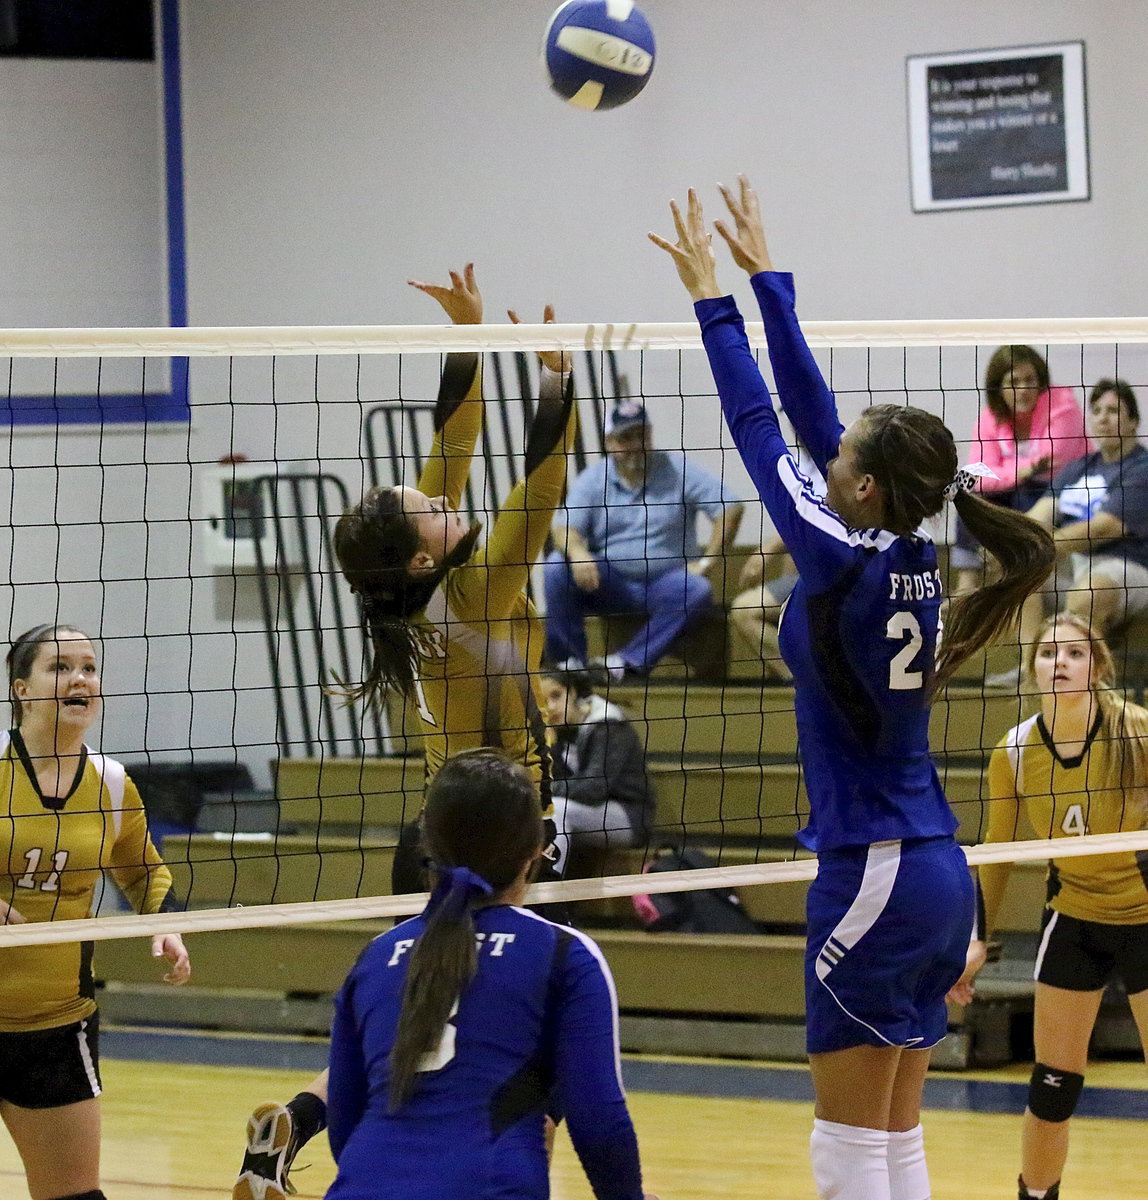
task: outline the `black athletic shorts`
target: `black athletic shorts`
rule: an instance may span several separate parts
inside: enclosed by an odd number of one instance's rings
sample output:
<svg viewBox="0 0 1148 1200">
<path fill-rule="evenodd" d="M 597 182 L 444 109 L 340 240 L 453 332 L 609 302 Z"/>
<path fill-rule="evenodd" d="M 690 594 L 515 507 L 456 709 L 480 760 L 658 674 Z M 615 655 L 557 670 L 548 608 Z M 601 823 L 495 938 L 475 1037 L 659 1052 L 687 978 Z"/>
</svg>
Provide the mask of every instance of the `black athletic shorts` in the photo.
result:
<svg viewBox="0 0 1148 1200">
<path fill-rule="evenodd" d="M 99 1014 L 94 1012 L 90 1018 L 64 1026 L 31 1032 L 0 1032 L 0 1099 L 22 1108 L 41 1109 L 64 1106 L 98 1097 L 101 1091 L 98 1050 Z"/>
<path fill-rule="evenodd" d="M 1124 925 L 1084 921 L 1050 910 L 1047 915 L 1033 976 L 1037 982 L 1073 991 L 1096 991 L 1105 987 L 1114 976 L 1121 977 L 1128 993 L 1133 995 L 1148 988 L 1148 923 Z"/>
</svg>

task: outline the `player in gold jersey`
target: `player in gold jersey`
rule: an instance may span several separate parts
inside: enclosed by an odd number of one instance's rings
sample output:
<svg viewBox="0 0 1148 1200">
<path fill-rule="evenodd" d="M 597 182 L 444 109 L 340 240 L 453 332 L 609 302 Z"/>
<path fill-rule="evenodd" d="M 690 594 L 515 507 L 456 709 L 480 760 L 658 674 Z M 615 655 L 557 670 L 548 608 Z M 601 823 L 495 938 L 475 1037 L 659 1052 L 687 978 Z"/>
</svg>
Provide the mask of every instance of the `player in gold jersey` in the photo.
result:
<svg viewBox="0 0 1148 1200">
<path fill-rule="evenodd" d="M 347 581 L 360 596 L 372 640 L 372 662 L 365 682 L 351 693 L 372 702 L 388 687 L 405 694 L 417 710 L 423 733 L 428 780 L 451 754 L 484 746 L 496 747 L 525 766 L 539 789 L 546 817 L 550 815 L 548 764 L 544 730 L 532 677 L 540 662 L 545 634 L 527 594 L 528 577 L 544 546 L 565 486 L 567 447 L 572 447 L 575 417 L 567 354 L 541 352 L 542 376 L 537 406 L 526 439 L 523 475 L 496 516 L 486 545 L 479 545 L 481 526 L 469 526 L 457 512 L 482 426 L 480 358 L 477 354 L 451 354 L 446 361 L 435 412 L 435 440 L 416 487 L 381 487 L 371 490 L 337 522 L 334 548 Z M 412 285 L 436 299 L 455 323 L 481 323 L 484 308 L 471 265 L 462 274 L 451 272 L 451 287 L 416 282 Z M 396 873 L 396 891 L 417 890 L 418 878 Z"/>
<path fill-rule="evenodd" d="M 485 545 L 480 544 L 481 525 L 468 526 L 458 511 L 483 423 L 480 355 L 451 353 L 446 359 L 436 405 L 434 441 L 416 487 L 375 487 L 341 517 L 335 530 L 335 551 L 345 578 L 360 597 L 371 640 L 372 660 L 365 682 L 348 694 L 375 703 L 389 687 L 408 697 L 422 725 L 428 782 L 447 758 L 465 750 L 494 746 L 525 767 L 538 790 L 545 818 L 551 817 L 548 753 L 535 680 L 544 644 L 544 629 L 527 594 L 530 571 L 540 555 L 565 488 L 567 451 L 572 448 L 577 421 L 567 353 L 539 352 L 542 369 L 538 401 L 526 438 L 523 475 L 498 513 Z M 268 1103 L 257 1108 L 248 1122 L 247 1150 L 232 1200 L 281 1200 L 288 1190 L 287 1174 L 300 1147 L 324 1128 L 327 1079 L 325 1071 L 287 1105 Z M 450 287 L 411 280 L 412 285 L 436 300 L 455 324 L 481 324 L 484 306 L 471 263 L 462 272 L 450 272 Z M 394 892 L 415 891 L 422 887 L 417 825 L 407 824 L 395 858 Z M 555 830 L 547 819 L 547 841 L 553 849 Z M 554 320 L 549 305 L 544 320 Z"/>
<path fill-rule="evenodd" d="M 1020 839 L 1022 808 L 1038 838 L 1061 838 L 1144 829 L 1148 812 L 1148 710 L 1128 702 L 1115 689 L 1115 668 L 1107 645 L 1080 617 L 1063 613 L 1047 620 L 1028 656 L 1027 670 L 1041 696 L 1041 711 L 1008 732 L 992 753 L 988 774 L 990 802 L 987 842 Z M 1148 855 L 1131 852 L 1052 859 L 1049 869 L 1049 897 L 1035 971 L 1034 1041 L 1036 1059 L 1023 1126 L 1019 1197 L 1056 1200 L 1068 1146 L 1068 1123 L 1082 1089 L 1089 1042 L 1106 984 L 1113 975 L 1122 976 L 1142 1041 L 1148 1051 Z M 978 869 L 985 938 L 992 933 L 1004 894 L 1010 863 L 983 865 Z M 984 942 L 977 938 L 970 949 L 970 968 L 953 997 L 966 1002 L 971 995 L 971 979 L 984 960 Z"/>
<path fill-rule="evenodd" d="M 140 796 L 120 765 L 86 749 L 83 736 L 99 716 L 102 703 L 97 658 L 89 636 L 69 626 L 41 625 L 20 636 L 7 658 L 15 728 L 0 735 L 0 923 L 13 924 L 89 917 L 96 885 L 106 870 L 140 914 L 174 909 L 170 873 L 150 841 Z M 91 966 L 92 943 L 0 946 L 0 1114 L 22 1157 L 32 1200 L 100 1200 L 99 1184 L 98 1017 Z M 169 961 L 168 983 L 185 983 L 190 973 L 187 953 L 178 935 L 156 935 L 151 952 Z"/>
</svg>

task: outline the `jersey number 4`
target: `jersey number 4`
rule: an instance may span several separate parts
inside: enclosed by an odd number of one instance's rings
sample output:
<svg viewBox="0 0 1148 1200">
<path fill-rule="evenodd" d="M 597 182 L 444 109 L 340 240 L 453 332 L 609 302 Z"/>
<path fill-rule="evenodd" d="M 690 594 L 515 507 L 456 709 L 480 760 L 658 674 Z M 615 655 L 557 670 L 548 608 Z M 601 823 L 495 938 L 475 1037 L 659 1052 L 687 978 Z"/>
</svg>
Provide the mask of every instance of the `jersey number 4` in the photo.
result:
<svg viewBox="0 0 1148 1200">
<path fill-rule="evenodd" d="M 910 611 L 898 611 L 890 617 L 886 626 L 886 638 L 905 643 L 889 663 L 889 690 L 914 690 L 923 687 L 924 671 L 910 669 L 922 648 L 924 641 L 917 617 Z"/>
<path fill-rule="evenodd" d="M 68 850 L 57 850 L 51 855 L 53 868 L 39 886 L 40 891 L 58 892 L 60 875 L 65 870 L 69 854 Z M 17 887 L 29 889 L 37 888 L 35 876 L 45 852 L 40 848 L 32 848 L 24 853 L 28 870 L 17 880 Z"/>
</svg>

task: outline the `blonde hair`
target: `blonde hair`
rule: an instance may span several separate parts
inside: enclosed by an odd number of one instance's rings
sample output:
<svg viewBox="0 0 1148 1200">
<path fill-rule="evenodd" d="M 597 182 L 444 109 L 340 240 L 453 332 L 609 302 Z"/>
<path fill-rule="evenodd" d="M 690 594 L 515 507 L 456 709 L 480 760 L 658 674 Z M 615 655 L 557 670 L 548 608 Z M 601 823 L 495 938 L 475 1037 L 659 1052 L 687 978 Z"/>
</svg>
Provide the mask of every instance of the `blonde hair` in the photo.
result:
<svg viewBox="0 0 1148 1200">
<path fill-rule="evenodd" d="M 1091 685 L 1102 718 L 1097 740 L 1103 743 L 1107 761 L 1105 787 L 1124 791 L 1132 802 L 1137 827 L 1148 827 L 1148 709 L 1129 701 L 1116 686 L 1116 667 L 1110 648 L 1104 639 L 1084 617 L 1062 611 L 1046 619 L 1026 654 L 1024 666 L 1029 681 L 1035 683 L 1035 662 L 1040 646 L 1057 626 L 1070 626 L 1089 644 L 1092 657 L 1093 681 Z M 1129 827 L 1122 819 L 1122 829 Z"/>
</svg>

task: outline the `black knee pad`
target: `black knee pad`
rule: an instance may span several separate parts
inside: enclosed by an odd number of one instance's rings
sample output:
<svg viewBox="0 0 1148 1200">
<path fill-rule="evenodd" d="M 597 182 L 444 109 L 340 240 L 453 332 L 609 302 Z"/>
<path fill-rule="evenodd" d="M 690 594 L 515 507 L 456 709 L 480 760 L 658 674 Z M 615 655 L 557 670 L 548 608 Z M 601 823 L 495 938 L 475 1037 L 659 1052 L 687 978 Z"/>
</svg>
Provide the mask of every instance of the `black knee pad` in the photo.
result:
<svg viewBox="0 0 1148 1200">
<path fill-rule="evenodd" d="M 54 1198 L 54 1200 L 107 1200 L 105 1193 L 99 1188 L 81 1193 L 76 1193 Z"/>
<path fill-rule="evenodd" d="M 1029 1086 L 1028 1106 L 1033 1115 L 1047 1122 L 1058 1123 L 1068 1120 L 1075 1110 L 1084 1084 L 1084 1075 L 1054 1068 L 1038 1062 L 1034 1067 Z"/>
</svg>

